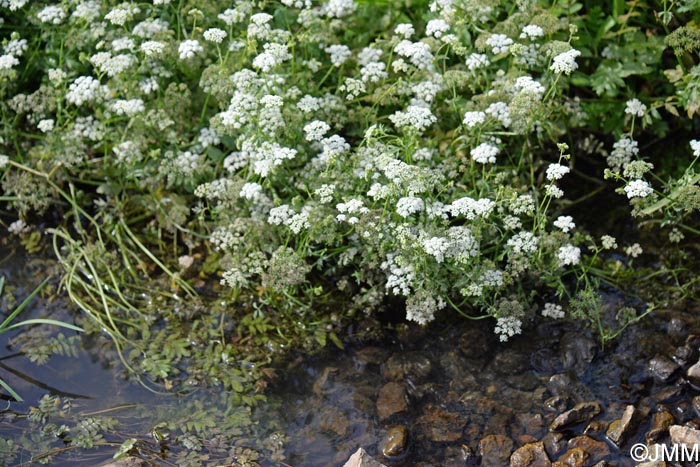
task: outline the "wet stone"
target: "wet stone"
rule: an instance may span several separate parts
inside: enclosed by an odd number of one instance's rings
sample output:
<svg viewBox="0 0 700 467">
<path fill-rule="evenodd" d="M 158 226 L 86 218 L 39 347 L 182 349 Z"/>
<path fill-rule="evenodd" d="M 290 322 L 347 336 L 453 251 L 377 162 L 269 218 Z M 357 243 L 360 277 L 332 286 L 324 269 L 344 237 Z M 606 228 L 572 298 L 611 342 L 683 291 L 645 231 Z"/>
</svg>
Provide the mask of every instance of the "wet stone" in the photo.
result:
<svg viewBox="0 0 700 467">
<path fill-rule="evenodd" d="M 339 436 L 343 436 L 347 434 L 350 424 L 348 419 L 339 408 L 333 407 L 328 407 L 323 409 L 320 415 L 320 421 L 319 425 L 322 430 L 335 433 Z"/>
<path fill-rule="evenodd" d="M 430 373 L 432 366 L 430 360 L 419 352 L 403 352 L 394 354 L 385 362 L 382 373 L 387 380 L 398 381 L 405 379 L 409 380 L 414 384 L 418 384 L 424 382 Z"/>
<path fill-rule="evenodd" d="M 672 360 L 666 356 L 658 354 L 648 362 L 648 369 L 655 377 L 662 381 L 668 381 L 680 368 L 680 366 Z"/>
<path fill-rule="evenodd" d="M 560 357 L 562 365 L 566 369 L 585 369 L 595 357 L 597 352 L 597 345 L 593 340 L 579 333 L 567 333 L 560 339 Z"/>
<path fill-rule="evenodd" d="M 684 444 L 688 446 L 700 445 L 700 430 L 694 429 L 689 427 L 677 425 L 672 425 L 669 429 L 670 436 L 672 444 Z"/>
<path fill-rule="evenodd" d="M 580 383 L 573 372 L 568 372 L 566 373 L 562 373 L 551 376 L 547 384 L 547 389 L 555 396 L 563 396 L 571 399 L 576 402 L 591 400 L 595 397 L 590 390 Z"/>
<path fill-rule="evenodd" d="M 417 420 L 417 424 L 422 430 L 427 439 L 434 442 L 451 442 L 459 440 L 462 436 L 462 430 L 466 423 L 464 419 L 460 414 L 448 412 L 432 405 L 428 404 L 425 408 L 421 417 Z"/>
<path fill-rule="evenodd" d="M 550 430 L 555 431 L 590 420 L 600 413 L 602 409 L 598 401 L 580 402 L 571 409 L 561 414 L 555 418 L 549 426 Z"/>
<path fill-rule="evenodd" d="M 700 361 L 689 367 L 686 373 L 686 376 L 690 383 L 697 388 L 700 388 Z"/>
<path fill-rule="evenodd" d="M 513 348 L 508 347 L 499 352 L 494 358 L 490 364 L 490 367 L 496 372 L 502 375 L 512 376 L 521 374 L 526 371 L 530 370 L 530 356 L 526 353 Z"/>
<path fill-rule="evenodd" d="M 382 421 L 397 413 L 405 411 L 408 407 L 405 386 L 402 384 L 394 382 L 389 382 L 380 389 L 376 403 L 377 411 L 380 421 Z"/>
<path fill-rule="evenodd" d="M 537 442 L 535 443 L 528 443 L 517 449 L 510 457 L 510 467 L 551 467 L 551 462 L 546 452 L 542 442 Z"/>
<path fill-rule="evenodd" d="M 671 386 L 661 390 L 653 395 L 654 400 L 658 402 L 667 402 L 680 396 L 683 390 L 682 386 Z"/>
<path fill-rule="evenodd" d="M 700 396 L 694 396 L 692 400 L 692 405 L 696 415 L 700 417 Z"/>
<path fill-rule="evenodd" d="M 513 449 L 513 441 L 508 437 L 504 435 L 487 435 L 479 441 L 479 454 L 481 458 L 481 467 L 501 467 L 507 465 Z"/>
<path fill-rule="evenodd" d="M 561 433 L 554 432 L 550 432 L 542 438 L 542 441 L 546 451 L 549 454 L 550 458 L 555 458 L 561 454 L 565 450 L 566 446 L 566 440 L 565 436 Z"/>
<path fill-rule="evenodd" d="M 672 359 L 681 366 L 685 366 L 691 363 L 696 357 L 696 353 L 692 347 L 686 344 L 677 348 L 672 355 Z"/>
<path fill-rule="evenodd" d="M 544 419 L 542 415 L 538 413 L 527 413 L 523 414 L 518 414 L 516 417 L 518 421 L 521 426 L 524 433 L 534 436 L 538 436 L 542 434 L 545 428 L 545 423 Z"/>
<path fill-rule="evenodd" d="M 368 346 L 360 349 L 356 351 L 354 357 L 356 362 L 359 366 L 363 367 L 367 365 L 379 365 L 386 360 L 388 352 L 384 349 L 377 347 L 372 346 Z"/>
<path fill-rule="evenodd" d="M 651 425 L 649 430 L 645 436 L 645 441 L 649 444 L 657 441 L 666 435 L 670 426 L 674 424 L 675 420 L 672 414 L 666 411 L 660 411 L 662 412 L 657 412 L 652 415 Z"/>
<path fill-rule="evenodd" d="M 588 454 L 590 463 L 598 462 L 611 454 L 608 444 L 603 441 L 598 441 L 588 436 L 583 435 L 572 438 L 568 443 L 569 448 L 572 449 L 580 448 Z"/>
<path fill-rule="evenodd" d="M 477 457 L 473 450 L 468 446 L 462 445 L 460 446 L 450 446 L 446 448 L 445 455 L 443 463 L 443 467 L 472 467 L 477 465 Z"/>
<path fill-rule="evenodd" d="M 628 405 L 624 411 L 622 417 L 611 422 L 606 433 L 607 436 L 616 446 L 621 447 L 629 438 L 636 427 L 636 408 L 632 405 Z"/>
<path fill-rule="evenodd" d="M 558 462 L 563 465 L 569 467 L 585 467 L 590 456 L 581 448 L 571 448 L 563 455 L 558 459 Z"/>
<path fill-rule="evenodd" d="M 691 419 L 694 415 L 694 411 L 690 402 L 686 400 L 680 400 L 673 408 L 673 412 L 677 419 L 681 422 L 685 422 Z"/>
<path fill-rule="evenodd" d="M 569 401 L 567 397 L 558 395 L 557 396 L 553 396 L 549 398 L 544 401 L 545 406 L 549 411 L 556 412 L 563 412 L 568 405 Z"/>
<path fill-rule="evenodd" d="M 401 456 L 406 450 L 409 434 L 408 429 L 404 426 L 394 426 L 388 430 L 381 443 L 381 451 L 383 456 L 389 459 L 395 458 Z"/>
<path fill-rule="evenodd" d="M 362 448 L 359 448 L 348 460 L 343 467 L 386 467 L 374 459 Z"/>
</svg>

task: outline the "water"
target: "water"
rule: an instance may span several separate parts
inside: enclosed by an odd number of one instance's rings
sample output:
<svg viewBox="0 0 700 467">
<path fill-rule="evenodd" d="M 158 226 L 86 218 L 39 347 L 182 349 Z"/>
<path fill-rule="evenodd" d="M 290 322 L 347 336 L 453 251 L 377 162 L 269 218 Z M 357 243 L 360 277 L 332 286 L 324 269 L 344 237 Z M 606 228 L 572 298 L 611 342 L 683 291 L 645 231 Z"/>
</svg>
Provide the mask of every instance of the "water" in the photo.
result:
<svg viewBox="0 0 700 467">
<path fill-rule="evenodd" d="M 493 334 L 493 320 L 474 322 L 459 319 L 427 328 L 401 325 L 395 330 L 386 330 L 373 342 L 348 344 L 345 350 L 329 349 L 316 356 L 294 358 L 276 365 L 277 379 L 268 390 L 268 401 L 247 420 L 237 435 L 221 434 L 237 440 L 240 450 L 233 453 L 231 445 L 217 446 L 215 436 L 196 455 L 210 455 L 207 466 L 238 456 L 246 446 L 261 451 L 260 464 L 314 467 L 341 466 L 359 446 L 389 466 L 441 466 L 464 465 L 465 452 L 472 451 L 478 461 L 480 441 L 489 435 L 505 435 L 514 449 L 528 442 L 543 440 L 555 446 L 548 425 L 556 415 L 582 401 L 598 401 L 604 410 L 595 420 L 603 423 L 584 423 L 567 428 L 560 452 L 549 454 L 553 461 L 566 452 L 565 440 L 584 433 L 607 446 L 604 457 L 622 467 L 635 465 L 629 457 L 629 446 L 645 439 L 653 413 L 666 409 L 677 423 L 699 423 L 692 399 L 700 393 L 683 379 L 681 369 L 664 382 L 648 369 L 650 359 L 657 355 L 677 358 L 685 342 L 690 342 L 685 368 L 697 360 L 700 340 L 688 336 L 700 330 L 700 315 L 693 306 L 670 305 L 629 330 L 603 352 L 588 330 L 566 321 L 529 323 L 528 333 L 501 344 Z M 0 376 L 26 399 L 23 403 L 6 400 L 0 419 L 0 436 L 24 445 L 32 444 L 30 426 L 24 415 L 45 394 L 58 395 L 63 413 L 54 422 L 72 424 L 91 416 L 111 416 L 120 424 L 104 434 L 94 450 L 63 449 L 60 440 L 46 446 L 46 452 L 55 454 L 52 466 L 94 466 L 110 459 L 120 444 L 129 437 L 141 440 L 141 454 L 164 465 L 175 465 L 180 454 L 158 435 L 181 442 L 177 424 L 185 424 L 198 411 L 224 411 L 226 395 L 218 391 L 199 390 L 185 395 L 155 394 L 136 382 L 126 380 L 119 364 L 107 365 L 101 341 L 85 344 L 77 358 L 55 356 L 39 367 L 7 344 L 24 330 L 1 335 L 4 351 L 0 356 Z M 8 284 L 27 283 L 27 293 L 47 264 L 40 261 L 32 263 L 19 254 L 2 265 Z M 626 404 L 635 404 L 641 415 L 628 441 L 619 448 L 606 439 L 605 426 L 620 416 Z M 394 426 L 405 426 L 409 434 L 407 449 L 396 458 L 382 458 L 383 437 Z M 69 310 L 60 300 L 36 298 L 24 318 L 46 314 L 58 319 L 71 320 Z M 624 304 L 618 295 L 606 295 L 606 306 L 613 311 Z M 28 465 L 29 454 L 25 452 L 11 465 Z"/>
</svg>

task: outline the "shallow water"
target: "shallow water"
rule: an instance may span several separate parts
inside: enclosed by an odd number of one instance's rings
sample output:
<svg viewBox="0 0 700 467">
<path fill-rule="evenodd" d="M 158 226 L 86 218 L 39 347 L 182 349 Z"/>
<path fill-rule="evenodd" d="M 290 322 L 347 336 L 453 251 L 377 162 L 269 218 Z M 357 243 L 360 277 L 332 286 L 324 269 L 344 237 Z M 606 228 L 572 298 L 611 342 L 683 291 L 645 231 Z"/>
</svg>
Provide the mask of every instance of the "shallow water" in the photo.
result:
<svg viewBox="0 0 700 467">
<path fill-rule="evenodd" d="M 676 305 L 660 310 L 625 333 L 603 352 L 586 330 L 574 323 L 546 321 L 531 325 L 530 333 L 500 344 L 493 333 L 491 319 L 475 322 L 460 320 L 426 328 L 400 325 L 374 342 L 348 344 L 345 350 L 329 349 L 314 357 L 293 359 L 277 368 L 278 378 L 269 391 L 268 401 L 255 415 L 260 424 L 241 440 L 276 432 L 285 442 L 283 464 L 304 467 L 341 466 L 359 446 L 389 466 L 423 466 L 494 465 L 479 457 L 479 442 L 489 435 L 505 435 L 515 449 L 526 443 L 553 438 L 547 426 L 557 415 L 580 401 L 599 401 L 604 411 L 594 419 L 600 423 L 584 423 L 566 428 L 563 441 L 584 433 L 608 446 L 603 458 L 623 467 L 635 465 L 628 455 L 631 445 L 644 440 L 653 412 L 669 410 L 676 423 L 700 423 L 691 400 L 700 393 L 684 380 L 680 369 L 664 382 L 649 370 L 649 360 L 656 355 L 678 358 L 679 348 L 690 341 L 687 366 L 697 362 L 700 340 L 689 337 L 693 332 L 700 334 L 700 315 L 696 306 Z M 11 415 L 24 414 L 45 393 L 61 395 L 63 400 L 72 399 L 71 412 L 85 416 L 99 412 L 117 417 L 121 423 L 118 433 L 104 440 L 108 445 L 88 451 L 71 450 L 59 454 L 51 465 L 93 466 L 109 459 L 125 438 L 149 439 L 152 427 L 173 413 L 190 410 L 193 402 L 211 405 L 216 398 L 204 390 L 184 397 L 154 394 L 135 382 L 126 382 L 120 369 L 102 364 L 100 349 L 86 348 L 78 358 L 52 357 L 46 365 L 37 366 L 5 345 L 14 333 L 0 335 L 4 345 L 0 360 L 0 375 L 25 398 L 26 403 L 8 402 L 0 424 L 0 436 L 27 444 L 22 431 L 28 423 Z M 620 416 L 626 404 L 634 404 L 642 413 L 630 439 L 619 448 L 605 437 L 605 425 Z M 395 458 L 381 456 L 384 435 L 394 426 L 404 426 L 409 432 L 407 449 Z M 23 256 L 2 264 L 8 285 L 30 278 L 40 265 L 23 262 Z M 52 316 L 67 317 L 59 302 L 36 298 L 26 317 L 43 313 L 47 307 L 52 307 Z M 611 313 L 623 304 L 621 297 L 609 293 L 604 300 Z M 464 463 L 467 453 L 473 452 L 473 464 Z M 261 465 L 279 465 L 268 459 L 261 459 Z M 552 458 L 563 455 L 567 448 L 563 446 Z M 172 459 L 165 459 L 162 465 L 172 465 Z"/>
</svg>

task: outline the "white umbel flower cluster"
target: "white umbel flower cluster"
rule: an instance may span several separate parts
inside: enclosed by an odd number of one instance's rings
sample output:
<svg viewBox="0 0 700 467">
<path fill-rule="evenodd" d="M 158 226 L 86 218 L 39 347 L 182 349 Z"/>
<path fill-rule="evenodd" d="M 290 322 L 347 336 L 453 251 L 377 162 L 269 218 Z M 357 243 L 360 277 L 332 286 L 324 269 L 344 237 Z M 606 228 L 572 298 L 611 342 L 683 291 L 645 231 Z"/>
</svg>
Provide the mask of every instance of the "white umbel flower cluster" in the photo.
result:
<svg viewBox="0 0 700 467">
<path fill-rule="evenodd" d="M 407 128 L 414 129 L 421 132 L 438 120 L 432 113 L 430 109 L 426 107 L 415 105 L 409 105 L 405 111 L 399 111 L 388 117 L 396 127 L 403 129 Z"/>
<path fill-rule="evenodd" d="M 634 98 L 627 101 L 626 104 L 625 113 L 634 116 L 639 117 L 643 117 L 647 109 L 646 105 L 636 98 Z"/>
<path fill-rule="evenodd" d="M 572 49 L 568 51 L 560 54 L 555 57 L 554 58 L 550 68 L 554 73 L 563 73 L 569 75 L 579 67 L 575 60 L 581 53 L 577 49 Z"/>
<path fill-rule="evenodd" d="M 493 34 L 486 40 L 486 44 L 490 46 L 492 53 L 496 55 L 508 52 L 509 48 L 513 43 L 513 40 L 504 34 Z"/>
<path fill-rule="evenodd" d="M 469 111 L 464 114 L 463 124 L 469 128 L 472 128 L 485 122 L 486 118 L 485 112 L 479 111 Z"/>
<path fill-rule="evenodd" d="M 522 330 L 522 324 L 521 320 L 515 317 L 497 317 L 497 323 L 494 332 L 498 335 L 501 342 L 505 342 L 515 335 L 521 334 Z"/>
<path fill-rule="evenodd" d="M 100 93 L 100 82 L 95 78 L 88 76 L 80 76 L 69 86 L 69 90 L 66 95 L 66 99 L 68 102 L 78 106 L 84 103 L 93 101 L 97 99 Z"/>
<path fill-rule="evenodd" d="M 630 199 L 638 197 L 640 198 L 644 198 L 653 193 L 653 189 L 649 183 L 645 180 L 637 179 L 629 182 L 624 188 L 624 190 L 628 198 Z"/>
<path fill-rule="evenodd" d="M 581 252 L 580 248 L 570 245 L 565 245 L 560 247 L 557 254 L 557 257 L 559 261 L 559 265 L 562 266 L 570 265 L 574 266 L 579 264 Z"/>
<path fill-rule="evenodd" d="M 442 297 L 437 297 L 437 299 L 431 294 L 425 291 L 421 291 L 411 296 L 406 301 L 406 316 L 407 320 L 414 321 L 421 325 L 424 325 L 433 320 L 436 312 L 445 307 L 446 303 Z"/>
<path fill-rule="evenodd" d="M 559 216 L 554 222 L 553 224 L 564 232 L 568 232 L 575 227 L 572 216 Z"/>
<path fill-rule="evenodd" d="M 217 28 L 210 28 L 203 33 L 203 38 L 209 42 L 217 44 L 221 44 L 227 36 L 227 32 L 221 29 Z"/>
<path fill-rule="evenodd" d="M 542 316 L 554 319 L 561 319 L 565 317 L 565 313 L 561 305 L 557 304 L 549 303 L 545 303 L 543 310 L 541 312 Z"/>
<path fill-rule="evenodd" d="M 470 151 L 470 154 L 475 162 L 482 164 L 492 163 L 496 163 L 496 156 L 499 154 L 500 150 L 497 146 L 489 143 L 481 143 L 480 145 Z"/>
<path fill-rule="evenodd" d="M 201 45 L 198 40 L 185 40 L 179 44 L 178 51 L 180 60 L 184 60 L 192 58 L 196 55 L 204 51 L 204 49 Z"/>
</svg>

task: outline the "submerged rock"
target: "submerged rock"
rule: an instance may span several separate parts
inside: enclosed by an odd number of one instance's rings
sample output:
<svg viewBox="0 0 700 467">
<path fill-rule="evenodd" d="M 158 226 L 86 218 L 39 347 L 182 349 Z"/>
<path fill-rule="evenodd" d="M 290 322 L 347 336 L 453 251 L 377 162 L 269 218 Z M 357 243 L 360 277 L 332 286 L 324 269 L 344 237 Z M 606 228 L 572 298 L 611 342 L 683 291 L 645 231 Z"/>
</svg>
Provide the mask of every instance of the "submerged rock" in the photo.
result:
<svg viewBox="0 0 700 467">
<path fill-rule="evenodd" d="M 675 422 L 675 420 L 672 414 L 666 411 L 661 411 L 653 414 L 652 417 L 651 426 L 645 437 L 647 444 L 651 444 L 657 441 L 666 435 L 670 426 Z"/>
<path fill-rule="evenodd" d="M 581 449 L 587 454 L 590 464 L 602 460 L 611 454 L 609 446 L 604 442 L 595 440 L 588 436 L 582 435 L 584 436 L 578 436 L 569 440 L 568 444 L 571 449 Z"/>
<path fill-rule="evenodd" d="M 663 381 L 668 381 L 680 368 L 680 366 L 672 360 L 666 356 L 658 354 L 650 360 L 648 364 L 649 371 L 657 378 Z"/>
<path fill-rule="evenodd" d="M 425 356 L 418 352 L 403 352 L 394 354 L 385 362 L 382 373 L 385 378 L 392 381 L 408 380 L 415 385 L 424 382 L 430 373 L 432 368 L 431 361 Z"/>
<path fill-rule="evenodd" d="M 395 458 L 401 456 L 406 450 L 408 444 L 409 430 L 404 426 L 394 426 L 389 429 L 386 434 L 380 445 L 382 454 L 385 457 L 389 459 Z"/>
<path fill-rule="evenodd" d="M 684 444 L 688 446 L 700 445 L 700 430 L 694 429 L 689 427 L 677 425 L 674 425 L 669 428 L 670 437 L 673 444 Z"/>
<path fill-rule="evenodd" d="M 595 341 L 581 334 L 570 332 L 563 335 L 560 342 L 560 356 L 562 365 L 566 369 L 585 369 L 595 357 L 597 352 L 597 346 Z"/>
<path fill-rule="evenodd" d="M 613 421 L 608 428 L 606 432 L 607 437 L 617 446 L 620 447 L 625 443 L 636 427 L 636 417 L 637 413 L 635 407 L 632 405 L 628 405 L 623 413 L 622 417 Z"/>
<path fill-rule="evenodd" d="M 432 405 L 428 404 L 425 408 L 422 416 L 418 419 L 417 423 L 421 428 L 427 439 L 434 442 L 450 442 L 459 440 L 462 436 L 462 430 L 466 423 L 464 419 L 460 414 L 448 412 Z"/>
<path fill-rule="evenodd" d="M 382 421 L 397 413 L 407 410 L 408 406 L 405 386 L 402 384 L 394 382 L 389 382 L 380 389 L 379 392 L 376 404 L 377 411 L 380 421 Z"/>
<path fill-rule="evenodd" d="M 555 431 L 580 423 L 591 420 L 602 411 L 601 405 L 596 401 L 591 401 L 587 402 L 580 402 L 573 408 L 557 416 L 550 424 L 550 430 Z"/>
<path fill-rule="evenodd" d="M 692 385 L 696 387 L 700 387 L 700 361 L 699 361 L 689 368 L 686 373 L 687 378 Z"/>
<path fill-rule="evenodd" d="M 586 451 L 578 447 L 570 449 L 563 455 L 558 459 L 558 464 L 568 467 L 585 467 L 590 456 Z"/>
<path fill-rule="evenodd" d="M 477 463 L 477 457 L 473 450 L 468 446 L 462 445 L 458 447 L 450 446 L 445 450 L 445 456 L 442 467 L 474 467 Z"/>
<path fill-rule="evenodd" d="M 479 443 L 479 454 L 481 458 L 481 467 L 502 467 L 508 464 L 514 444 L 510 438 L 504 435 L 491 435 L 484 436 Z"/>
<path fill-rule="evenodd" d="M 343 467 L 386 467 L 371 457 L 363 448 L 359 448 L 348 460 Z"/>
<path fill-rule="evenodd" d="M 527 443 L 516 450 L 510 457 L 510 467 L 551 467 L 551 462 L 545 450 L 543 442 Z"/>
</svg>

